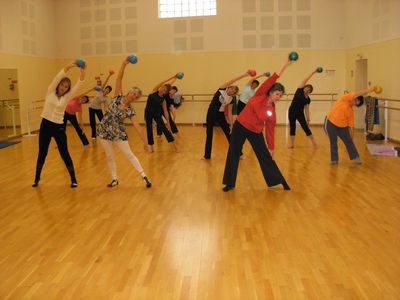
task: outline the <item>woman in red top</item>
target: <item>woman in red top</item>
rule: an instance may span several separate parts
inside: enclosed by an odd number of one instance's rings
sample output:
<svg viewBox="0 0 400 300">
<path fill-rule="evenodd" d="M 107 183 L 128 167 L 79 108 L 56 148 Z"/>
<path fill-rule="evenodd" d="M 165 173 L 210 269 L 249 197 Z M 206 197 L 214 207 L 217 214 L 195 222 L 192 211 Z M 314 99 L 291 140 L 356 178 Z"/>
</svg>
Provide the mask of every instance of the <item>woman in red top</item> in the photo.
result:
<svg viewBox="0 0 400 300">
<path fill-rule="evenodd" d="M 261 85 L 240 114 L 233 126 L 227 158 L 224 172 L 223 183 L 225 186 L 222 191 L 229 191 L 235 187 L 236 180 L 240 156 L 244 142 L 248 139 L 257 157 L 266 182 L 269 187 L 282 184 L 285 190 L 291 190 L 268 150 L 262 133 L 265 123 L 275 116 L 270 108 L 270 102 L 278 101 L 284 93 L 284 86 L 276 81 L 284 71 L 293 61 L 288 60 L 283 66 L 279 72 L 275 73 L 271 76 Z"/>
</svg>

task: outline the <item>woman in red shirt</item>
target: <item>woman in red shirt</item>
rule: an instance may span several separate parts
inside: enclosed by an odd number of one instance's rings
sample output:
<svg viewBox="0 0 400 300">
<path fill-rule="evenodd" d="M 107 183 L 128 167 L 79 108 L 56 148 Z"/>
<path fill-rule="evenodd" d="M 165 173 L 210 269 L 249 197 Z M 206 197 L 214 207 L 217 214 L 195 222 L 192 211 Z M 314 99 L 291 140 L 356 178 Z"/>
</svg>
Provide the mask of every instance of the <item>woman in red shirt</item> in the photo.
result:
<svg viewBox="0 0 400 300">
<path fill-rule="evenodd" d="M 284 86 L 276 81 L 284 71 L 293 61 L 289 60 L 282 66 L 281 70 L 271 76 L 261 85 L 240 114 L 233 126 L 227 158 L 224 172 L 223 183 L 225 186 L 222 191 L 229 191 L 235 187 L 236 180 L 240 156 L 244 142 L 248 139 L 257 157 L 266 182 L 269 187 L 282 184 L 285 190 L 291 190 L 268 150 L 262 133 L 265 123 L 269 122 L 270 118 L 274 118 L 274 115 L 270 108 L 270 103 L 279 100 L 285 91 Z"/>
</svg>

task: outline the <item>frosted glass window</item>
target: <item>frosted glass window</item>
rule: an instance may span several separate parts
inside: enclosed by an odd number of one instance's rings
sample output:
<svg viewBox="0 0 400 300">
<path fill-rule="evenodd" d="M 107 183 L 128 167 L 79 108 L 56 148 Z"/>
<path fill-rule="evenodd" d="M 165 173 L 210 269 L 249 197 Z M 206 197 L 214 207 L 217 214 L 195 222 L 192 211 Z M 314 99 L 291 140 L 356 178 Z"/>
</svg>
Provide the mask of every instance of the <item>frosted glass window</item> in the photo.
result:
<svg viewBox="0 0 400 300">
<path fill-rule="evenodd" d="M 180 17 L 203 16 L 207 16 L 216 15 L 217 9 L 216 0 L 159 0 L 159 18 L 175 18 Z"/>
</svg>

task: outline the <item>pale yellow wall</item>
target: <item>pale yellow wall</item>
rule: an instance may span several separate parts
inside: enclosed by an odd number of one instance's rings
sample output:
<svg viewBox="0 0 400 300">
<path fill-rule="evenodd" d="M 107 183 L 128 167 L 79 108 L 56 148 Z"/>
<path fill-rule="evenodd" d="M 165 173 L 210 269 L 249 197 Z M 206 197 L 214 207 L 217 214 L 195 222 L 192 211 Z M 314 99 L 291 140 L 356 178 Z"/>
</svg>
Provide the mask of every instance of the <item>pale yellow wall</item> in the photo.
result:
<svg viewBox="0 0 400 300">
<path fill-rule="evenodd" d="M 20 104 L 21 132 L 27 132 L 26 117 L 28 106 L 34 101 L 44 99 L 48 85 L 57 71 L 57 65 L 54 59 L 41 58 L 21 55 L 1 54 L 0 52 L 0 69 L 11 69 L 9 68 L 17 69 L 18 75 L 18 85 Z M 35 130 L 39 128 L 40 116 L 41 111 L 34 111 L 31 116 L 32 120 L 31 122 L 32 130 Z"/>
<path fill-rule="evenodd" d="M 383 88 L 383 92 L 377 96 L 380 98 L 400 99 L 399 79 L 400 77 L 400 61 L 398 57 L 400 50 L 400 39 L 393 40 L 346 50 L 346 83 L 349 90 L 354 90 L 354 85 L 355 79 L 351 75 L 351 74 L 355 67 L 355 61 L 361 57 L 368 60 L 368 78 L 371 83 L 381 85 Z M 400 111 L 389 111 L 389 136 L 398 140 L 400 140 Z M 400 105 L 392 102 L 388 105 L 396 107 L 400 107 Z"/>
<path fill-rule="evenodd" d="M 346 35 L 346 47 L 351 48 L 398 38 L 400 38 L 400 1 L 396 0 L 350 0 L 345 1 L 346 25 L 345 29 Z"/>
<path fill-rule="evenodd" d="M 145 53 L 163 53 L 231 51 L 252 50 L 256 51 L 265 50 L 298 48 L 311 49 L 340 49 L 345 47 L 345 9 L 345 2 L 328 0 L 264 1 L 272 4 L 270 11 L 263 11 L 259 0 L 217 0 L 217 16 L 167 19 L 158 19 L 158 1 L 104 1 L 69 0 L 71 1 L 56 1 L 56 31 L 62 34 L 64 43 L 58 45 L 57 52 L 58 57 L 75 57 L 81 55 L 112 55 L 130 52 Z M 274 40 L 271 45 L 263 44 L 262 39 L 269 35 Z M 271 27 L 262 27 L 263 18 L 271 18 Z M 177 47 L 177 40 L 181 40 L 186 46 L 182 48 Z M 305 45 L 303 35 L 310 37 L 310 43 Z M 131 32 L 125 28 L 130 25 L 137 28 Z M 129 41 L 137 42 L 137 46 L 128 46 Z M 253 47 L 251 42 L 246 42 L 246 37 L 255 42 Z M 304 23 L 300 20 L 303 16 L 309 20 Z M 285 38 L 290 39 L 286 44 L 280 41 Z M 75 16 L 67 21 L 64 16 Z M 200 45 L 195 44 L 194 40 L 201 40 Z M 121 16 L 115 20 L 115 15 Z M 304 4 L 301 9 L 300 3 Z"/>
<path fill-rule="evenodd" d="M 38 1 L 30 0 L 22 0 L 8 1 L 2 0 L 0 3 L 0 36 L 1 40 L 0 47 L 0 52 L 24 55 L 47 57 L 56 57 L 55 51 L 57 42 L 55 31 L 55 5 L 56 1 L 50 0 L 42 0 Z"/>
</svg>

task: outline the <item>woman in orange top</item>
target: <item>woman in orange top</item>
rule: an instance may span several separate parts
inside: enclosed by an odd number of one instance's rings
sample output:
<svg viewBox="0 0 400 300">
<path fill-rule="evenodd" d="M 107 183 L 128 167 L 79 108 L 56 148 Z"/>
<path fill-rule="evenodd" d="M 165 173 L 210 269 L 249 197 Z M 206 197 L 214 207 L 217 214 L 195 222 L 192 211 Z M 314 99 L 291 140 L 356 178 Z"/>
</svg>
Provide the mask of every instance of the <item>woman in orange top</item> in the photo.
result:
<svg viewBox="0 0 400 300">
<path fill-rule="evenodd" d="M 364 103 L 363 96 L 364 95 L 373 91 L 375 87 L 361 91 L 346 94 L 337 100 L 325 119 L 325 129 L 329 137 L 330 142 L 331 164 L 338 164 L 338 151 L 337 138 L 339 137 L 345 145 L 351 161 L 354 160 L 357 164 L 362 164 L 357 150 L 353 142 L 354 124 L 354 112 L 353 108 L 354 106 L 360 107 Z"/>
</svg>

